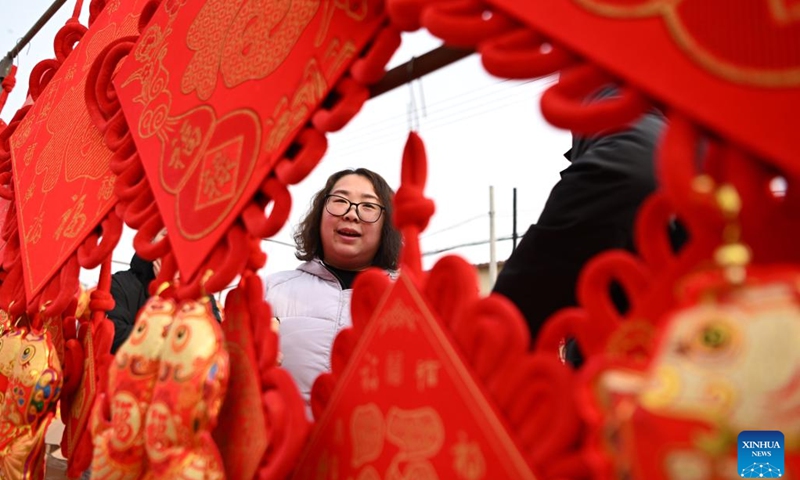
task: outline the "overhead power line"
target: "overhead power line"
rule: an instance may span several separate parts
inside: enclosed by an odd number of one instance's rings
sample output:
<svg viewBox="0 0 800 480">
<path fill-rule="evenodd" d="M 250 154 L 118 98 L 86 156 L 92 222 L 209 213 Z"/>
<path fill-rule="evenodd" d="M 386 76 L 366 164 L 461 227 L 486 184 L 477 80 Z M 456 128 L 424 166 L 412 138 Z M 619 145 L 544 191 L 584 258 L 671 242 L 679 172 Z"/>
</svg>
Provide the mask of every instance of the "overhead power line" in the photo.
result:
<svg viewBox="0 0 800 480">
<path fill-rule="evenodd" d="M 286 242 L 270 238 L 267 238 L 262 240 L 270 243 L 274 243 L 279 245 L 288 247 L 292 248 L 296 248 L 296 245 L 291 243 Z"/>
<path fill-rule="evenodd" d="M 489 213 L 482 213 L 451 225 L 435 231 L 421 235 L 421 238 L 427 238 L 459 227 L 472 222 L 476 220 L 485 218 Z"/>
<path fill-rule="evenodd" d="M 499 92 L 507 92 L 508 89 L 496 90 L 486 92 L 487 89 L 492 89 L 506 83 L 515 82 L 508 79 L 502 79 L 494 82 L 485 84 L 475 89 L 466 91 L 459 94 L 444 98 L 438 99 L 426 104 L 426 109 L 434 108 L 438 112 L 444 111 L 483 98 L 495 95 Z M 364 136 L 370 136 L 384 131 L 388 129 L 392 129 L 399 124 L 405 125 L 408 112 L 404 111 L 402 113 L 386 116 L 382 119 L 371 123 L 363 128 Z M 535 80 L 527 80 L 513 83 L 509 88 L 512 89 L 531 82 Z"/>
<path fill-rule="evenodd" d="M 446 252 L 465 247 L 467 247 L 487 244 L 491 241 L 487 239 L 488 240 L 477 241 L 460 244 L 447 247 L 422 253 L 422 256 L 428 256 Z M 505 241 L 512 240 L 513 236 L 507 236 L 503 237 L 500 237 L 496 239 L 497 242 L 501 241 Z"/>
<path fill-rule="evenodd" d="M 531 109 L 535 108 L 534 98 L 530 90 L 516 90 L 516 87 L 525 86 L 533 81 L 516 84 L 508 89 L 491 92 L 484 95 L 469 99 L 457 104 L 449 105 L 440 109 L 436 109 L 429 105 L 427 109 L 429 113 L 423 126 L 424 130 L 428 131 L 454 124 L 478 116 L 518 104 L 521 98 L 531 98 Z M 359 136 L 359 138 L 341 142 L 337 146 L 331 153 L 344 157 L 391 142 L 394 139 L 403 139 L 407 133 L 407 124 L 398 117 L 393 124 L 386 125 Z M 547 82 L 535 91 L 536 93 L 543 91 L 550 86 L 551 82 Z M 495 97 L 490 100 L 484 97 Z"/>
</svg>

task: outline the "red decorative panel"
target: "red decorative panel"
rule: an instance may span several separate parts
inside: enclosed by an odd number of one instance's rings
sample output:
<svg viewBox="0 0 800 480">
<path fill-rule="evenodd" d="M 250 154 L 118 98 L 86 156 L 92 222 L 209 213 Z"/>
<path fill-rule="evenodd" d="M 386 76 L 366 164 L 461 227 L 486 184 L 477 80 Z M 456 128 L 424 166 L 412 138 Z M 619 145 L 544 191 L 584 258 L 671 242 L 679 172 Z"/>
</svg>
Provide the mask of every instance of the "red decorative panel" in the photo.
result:
<svg viewBox="0 0 800 480">
<path fill-rule="evenodd" d="M 84 100 L 86 77 L 93 59 L 114 39 L 136 32 L 139 12 L 145 1 L 112 2 L 65 61 L 11 138 L 11 150 L 16 188 L 16 202 L 25 275 L 25 286 L 28 298 L 32 298 L 60 268 L 93 228 L 105 217 L 116 201 L 113 191 L 115 177 L 109 170 L 110 152 L 90 119 Z"/>
<path fill-rule="evenodd" d="M 581 0 L 561 2 L 502 0 L 486 0 L 617 75 L 663 102 L 687 114 L 696 121 L 741 144 L 757 154 L 778 162 L 787 169 L 798 170 L 794 115 L 800 104 L 800 11 L 796 1 L 784 0 L 757 2 L 746 0 L 691 0 L 676 2 L 669 0 Z"/>
<path fill-rule="evenodd" d="M 114 80 L 129 125 L 170 237 L 183 276 L 192 276 L 276 163 L 297 132 L 321 104 L 332 86 L 380 27 L 383 19 L 382 1 L 340 2 L 312 0 L 254 0 L 189 2 L 176 0 L 163 2 Z"/>
<path fill-rule="evenodd" d="M 409 278 L 404 275 L 399 278 L 366 328 L 324 411 L 296 473 L 296 478 L 352 478 L 367 479 L 390 478 L 534 478 L 525 460 L 473 375 Z"/>
</svg>

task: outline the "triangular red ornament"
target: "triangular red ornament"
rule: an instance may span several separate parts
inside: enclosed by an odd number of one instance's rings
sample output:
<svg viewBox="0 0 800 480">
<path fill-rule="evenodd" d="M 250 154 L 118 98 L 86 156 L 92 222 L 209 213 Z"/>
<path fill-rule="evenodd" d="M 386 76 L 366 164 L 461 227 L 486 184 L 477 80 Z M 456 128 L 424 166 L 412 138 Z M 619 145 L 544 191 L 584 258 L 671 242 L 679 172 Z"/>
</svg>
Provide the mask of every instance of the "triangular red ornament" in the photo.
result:
<svg viewBox="0 0 800 480">
<path fill-rule="evenodd" d="M 398 478 L 534 478 L 520 451 L 482 388 L 409 276 L 402 274 L 385 296 L 363 333 L 346 367 L 341 375 L 296 472 L 296 478 Z"/>
</svg>

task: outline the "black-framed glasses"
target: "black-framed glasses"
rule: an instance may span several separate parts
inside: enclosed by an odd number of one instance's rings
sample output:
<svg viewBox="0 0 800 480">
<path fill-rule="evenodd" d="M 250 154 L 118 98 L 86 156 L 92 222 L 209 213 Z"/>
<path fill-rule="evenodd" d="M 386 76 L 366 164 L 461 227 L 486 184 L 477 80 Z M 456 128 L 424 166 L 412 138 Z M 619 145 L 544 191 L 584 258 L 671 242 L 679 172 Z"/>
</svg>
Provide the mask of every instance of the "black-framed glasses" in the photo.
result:
<svg viewBox="0 0 800 480">
<path fill-rule="evenodd" d="M 334 194 L 328 194 L 325 198 L 325 208 L 331 215 L 339 217 L 346 215 L 350 211 L 351 207 L 355 207 L 356 214 L 360 220 L 366 223 L 374 223 L 379 220 L 385 208 L 384 206 L 370 202 L 363 202 L 357 203 L 349 201 L 347 198 Z"/>
</svg>

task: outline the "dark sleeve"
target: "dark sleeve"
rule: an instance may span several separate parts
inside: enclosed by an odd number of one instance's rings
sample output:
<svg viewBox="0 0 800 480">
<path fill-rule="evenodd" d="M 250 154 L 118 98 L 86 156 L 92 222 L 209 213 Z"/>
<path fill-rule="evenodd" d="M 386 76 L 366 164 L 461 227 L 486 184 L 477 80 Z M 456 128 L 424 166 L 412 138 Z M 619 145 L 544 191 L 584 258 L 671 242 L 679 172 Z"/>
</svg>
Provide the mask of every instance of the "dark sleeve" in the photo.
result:
<svg viewBox="0 0 800 480">
<path fill-rule="evenodd" d="M 580 139 L 573 144 L 572 164 L 562 172 L 561 179 L 553 188 L 537 224 L 531 226 L 498 275 L 494 291 L 511 299 L 521 311 L 527 321 L 532 338 L 536 338 L 545 320 L 558 309 L 576 305 L 575 286 L 581 269 L 590 258 L 607 249 L 618 248 L 632 249 L 633 226 L 636 212 L 644 198 L 655 189 L 653 159 L 656 143 L 665 123 L 660 113 L 647 114 L 629 130 L 593 139 Z"/>
<path fill-rule="evenodd" d="M 131 333 L 134 324 L 137 311 L 132 308 L 136 305 L 132 301 L 131 294 L 126 287 L 125 278 L 120 275 L 114 275 L 112 278 L 110 292 L 115 301 L 115 305 L 113 309 L 107 312 L 107 317 L 114 323 L 114 338 L 112 344 L 111 354 L 114 354 Z"/>
</svg>

